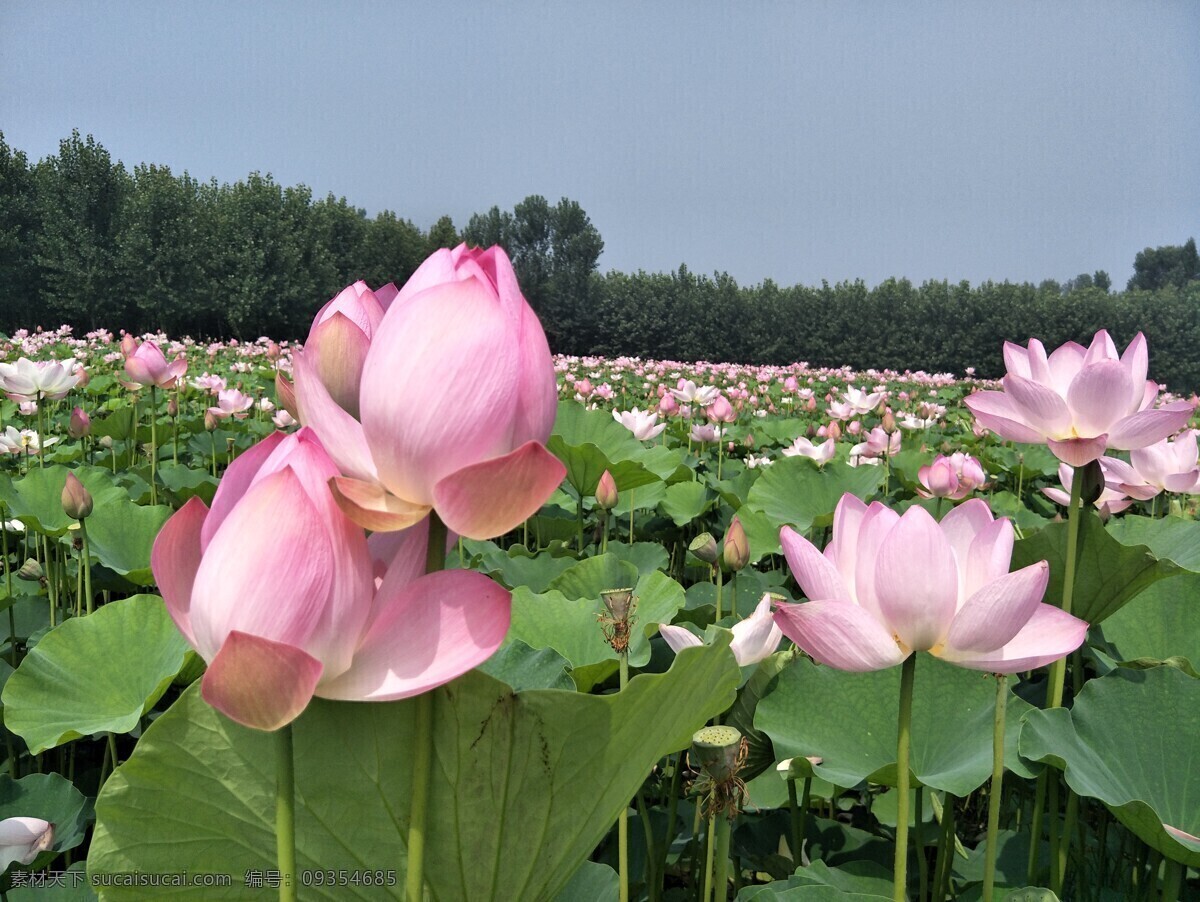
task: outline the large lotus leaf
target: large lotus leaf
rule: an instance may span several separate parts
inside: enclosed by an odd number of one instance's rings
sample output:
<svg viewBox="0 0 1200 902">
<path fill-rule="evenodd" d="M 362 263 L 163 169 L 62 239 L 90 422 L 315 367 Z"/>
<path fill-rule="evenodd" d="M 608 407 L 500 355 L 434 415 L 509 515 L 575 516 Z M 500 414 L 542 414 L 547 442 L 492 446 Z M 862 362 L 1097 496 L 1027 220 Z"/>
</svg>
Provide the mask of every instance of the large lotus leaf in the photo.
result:
<svg viewBox="0 0 1200 902">
<path fill-rule="evenodd" d="M 211 504 L 219 481 L 213 477 L 208 469 L 193 468 L 168 461 L 159 464 L 157 471 L 158 477 L 181 504 L 193 497 L 200 497 L 205 504 Z"/>
<path fill-rule="evenodd" d="M 570 662 L 573 669 L 604 661 L 617 661 L 619 657 L 604 638 L 598 616 L 605 613 L 598 590 L 573 598 L 553 589 L 545 593 L 535 594 L 519 586 L 512 594 L 512 620 L 509 636 L 522 641 L 534 648 L 553 648 Z M 651 659 L 648 635 L 654 633 L 659 623 L 669 623 L 684 603 L 684 591 L 678 583 L 658 571 L 654 571 L 637 580 L 634 590 L 637 601 L 635 612 L 637 622 L 633 630 L 629 651 L 630 665 L 637 667 L 643 666 Z M 627 562 L 620 562 L 622 566 L 632 568 Z"/>
<path fill-rule="evenodd" d="M 549 589 L 561 592 L 568 598 L 598 600 L 601 592 L 613 589 L 633 587 L 639 577 L 637 566 L 613 554 L 603 554 L 577 562 L 557 576 L 549 585 Z"/>
<path fill-rule="evenodd" d="M 627 430 L 613 420 L 608 411 L 588 411 L 580 404 L 564 400 L 559 405 L 554 431 L 547 442 L 547 448 L 561 460 L 567 469 L 567 481 L 583 496 L 593 495 L 603 471 L 609 470 L 620 492 L 660 481 L 675 470 L 675 456 L 652 453 Z"/>
<path fill-rule="evenodd" d="M 555 902 L 614 902 L 620 897 L 620 875 L 608 865 L 585 860 L 556 898 Z"/>
<path fill-rule="evenodd" d="M 1045 761 L 1065 771 L 1066 781 L 1078 795 L 1100 799 L 1138 837 L 1165 856 L 1193 867 L 1200 866 L 1200 751 L 1200 681 L 1171 666 L 1141 671 L 1119 670 L 1087 683 L 1071 708 L 1031 712 L 1026 718 L 1020 741 L 1021 754 L 1032 760 Z"/>
<path fill-rule="evenodd" d="M 819 755 L 824 761 L 813 768 L 815 774 L 840 786 L 852 786 L 863 780 L 896 786 L 896 754 L 900 667 L 864 674 L 840 671 L 799 658 L 780 674 L 775 688 L 758 702 L 754 725 L 771 737 L 778 759 Z M 963 797 L 990 778 L 992 763 L 992 738 L 996 687 L 994 680 L 981 673 L 949 665 L 929 655 L 920 654 L 915 677 L 910 764 L 911 773 L 924 785 Z M 1010 691 L 1006 715 L 1006 767 L 1023 776 L 1031 776 L 1015 754 L 1021 715 L 1032 707 Z"/>
<path fill-rule="evenodd" d="M 1103 628 L 1105 638 L 1115 649 L 1119 661 L 1141 666 L 1152 666 L 1164 662 L 1175 663 L 1193 676 L 1200 676 L 1200 574 L 1186 573 L 1155 583 L 1105 621 Z"/>
<path fill-rule="evenodd" d="M 57 773 L 30 774 L 16 781 L 7 775 L 0 775 L 0 819 L 11 817 L 37 817 L 55 825 L 53 844 L 25 869 L 42 868 L 60 853 L 78 846 L 83 840 L 91 813 L 91 807 L 86 797 L 69 781 Z"/>
<path fill-rule="evenodd" d="M 45 635 L 21 662 L 4 686 L 5 726 L 25 739 L 34 755 L 80 737 L 104 732 L 125 733 L 136 727 L 141 717 L 161 696 L 183 665 L 188 646 L 157 596 L 140 595 L 106 604 L 86 617 L 69 619 Z"/>
<path fill-rule="evenodd" d="M 753 899 L 757 902 L 874 902 L 881 899 L 892 899 L 891 894 L 865 893 L 846 891 L 834 886 L 818 884 L 794 885 L 789 879 L 764 885 L 745 887 L 737 896 L 735 902 L 748 902 Z"/>
<path fill-rule="evenodd" d="M 510 589 L 523 585 L 536 592 L 545 591 L 556 577 L 578 562 L 572 557 L 554 556 L 547 552 L 532 554 L 522 545 L 514 545 L 506 551 L 492 541 L 462 540 L 469 561 L 477 554 L 481 559 L 478 569 L 492 576 Z M 449 555 L 449 563 L 456 566 L 460 563 L 456 548 Z"/>
<path fill-rule="evenodd" d="M 112 504 L 130 504 L 126 490 L 114 484 L 110 472 L 94 467 L 83 467 L 72 470 L 63 466 L 55 465 L 47 467 L 31 469 L 27 475 L 16 480 L 0 479 L 0 501 L 6 505 L 11 518 L 19 519 L 28 527 L 52 536 L 62 535 L 78 522 L 64 513 L 61 498 L 67 474 L 73 471 L 92 496 L 95 509 Z"/>
<path fill-rule="evenodd" d="M 552 648 L 534 649 L 520 640 L 509 639 L 478 669 L 509 685 L 515 691 L 530 689 L 559 689 L 574 690 L 575 686 L 568 674 L 569 662 Z"/>
<path fill-rule="evenodd" d="M 1179 567 L 1170 561 L 1160 560 L 1143 544 L 1125 545 L 1107 532 L 1094 512 L 1086 511 L 1082 517 L 1072 613 L 1093 624 L 1103 621 L 1145 589 L 1159 580 L 1179 573 Z M 1067 540 L 1067 522 L 1050 524 L 1033 535 L 1015 543 L 1010 567 L 1014 570 L 1044 559 L 1050 564 L 1050 581 L 1046 596 L 1048 603 L 1061 603 Z"/>
<path fill-rule="evenodd" d="M 747 538 L 750 554 L 748 565 L 752 565 L 772 554 L 781 554 L 780 525 L 765 514 L 745 504 L 739 509 L 737 514 Z"/>
<path fill-rule="evenodd" d="M 729 704 L 739 677 L 732 655 L 725 648 L 685 650 L 668 673 L 635 677 L 623 692 L 601 697 L 545 689 L 513 694 L 507 687 L 476 670 L 434 692 L 434 758 L 430 781 L 425 872 L 435 899 L 552 899 L 598 844 L 660 756 L 686 746 L 693 731 Z M 240 885 L 245 870 L 275 868 L 273 736 L 237 726 L 208 707 L 193 687 L 147 730 L 131 758 L 111 776 L 97 801 L 97 826 L 88 862 L 89 873 L 190 871 L 239 875 L 230 889 L 171 887 L 156 890 L 157 898 L 260 899 L 262 891 Z M 396 887 L 313 887 L 302 894 L 305 899 L 393 899 L 403 894 L 416 703 L 411 700 L 388 703 L 337 703 L 316 699 L 295 723 L 297 869 L 396 869 Z M 142 899 L 138 889 L 111 888 L 106 899 Z"/>
<path fill-rule="evenodd" d="M 1200 523 L 1175 517 L 1155 518 L 1128 515 L 1111 521 L 1107 527 L 1109 534 L 1126 546 L 1145 545 L 1155 557 L 1161 560 L 1168 560 L 1189 571 L 1200 572 Z"/>
<path fill-rule="evenodd" d="M 97 506 L 86 522 L 91 552 L 100 562 L 136 585 L 151 586 L 156 582 L 150 566 L 151 551 L 156 536 L 172 513 L 170 508 L 162 505 L 140 506 L 126 499 L 122 499 L 109 504 Z"/>
<path fill-rule="evenodd" d="M 553 431 L 547 444 L 554 453 L 557 443 L 576 447 L 591 443 L 605 455 L 615 459 L 625 459 L 637 455 L 645 446 L 633 436 L 629 430 L 615 421 L 609 410 L 589 410 L 583 405 L 571 400 L 564 400 L 559 402 Z"/>
<path fill-rule="evenodd" d="M 706 487 L 702 482 L 681 482 L 668 486 L 659 509 L 678 526 L 684 526 L 696 520 L 706 512 L 713 502 Z"/>
<path fill-rule="evenodd" d="M 779 445 L 784 446 L 792 444 L 798 437 L 806 435 L 809 424 L 808 420 L 793 418 L 768 418 L 755 423 L 753 429 L 756 436 L 764 436 L 769 438 Z"/>
<path fill-rule="evenodd" d="M 639 575 L 643 575 L 656 570 L 666 570 L 669 564 L 669 555 L 666 549 L 660 544 L 656 542 L 636 542 L 632 544 L 609 542 L 606 553 L 632 564 L 637 568 Z"/>
<path fill-rule="evenodd" d="M 881 467 L 854 467 L 835 461 L 820 468 L 810 459 L 802 457 L 780 459 L 762 474 L 750 489 L 746 505 L 767 515 L 777 527 L 788 523 L 803 532 L 814 525 L 825 526 L 831 524 L 834 511 L 843 494 L 850 493 L 864 499 L 873 494 L 883 481 L 884 473 Z"/>
<path fill-rule="evenodd" d="M 667 484 L 660 481 L 618 492 L 618 501 L 611 514 L 624 524 L 628 523 L 631 506 L 635 512 L 635 528 L 638 518 L 637 511 L 652 510 L 657 507 L 665 495 Z"/>
</svg>

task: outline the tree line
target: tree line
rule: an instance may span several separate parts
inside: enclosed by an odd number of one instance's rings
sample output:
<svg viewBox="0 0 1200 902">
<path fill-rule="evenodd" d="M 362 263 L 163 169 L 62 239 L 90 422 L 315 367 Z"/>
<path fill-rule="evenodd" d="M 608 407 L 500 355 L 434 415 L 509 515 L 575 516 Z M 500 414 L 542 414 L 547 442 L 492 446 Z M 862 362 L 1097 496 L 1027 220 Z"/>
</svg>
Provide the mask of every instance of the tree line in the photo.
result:
<svg viewBox="0 0 1200 902">
<path fill-rule="evenodd" d="M 0 136 L 0 331 L 71 324 L 80 331 L 102 328 L 214 338 L 303 338 L 318 306 L 351 281 L 402 284 L 431 251 L 463 241 L 482 246 L 499 243 L 509 252 L 529 302 L 540 315 L 553 349 L 561 353 L 786 364 L 802 359 L 814 365 L 887 368 L 1002 375 L 1001 341 L 1039 337 L 1050 347 L 1107 328 L 1122 345 L 1140 329 L 1151 343 L 1152 375 L 1178 392 L 1200 389 L 1200 262 L 1194 241 L 1139 252 L 1126 290 L 1116 293 L 1103 270 L 1059 282 L 958 284 L 890 279 L 870 289 L 861 280 L 816 286 L 740 285 L 728 274 L 698 275 L 683 266 L 673 273 L 598 273 L 603 240 L 578 202 L 530 196 L 506 212 L 497 207 L 473 217 L 459 230 L 447 215 L 426 231 L 389 210 L 370 216 L 341 197 L 315 198 L 306 186 L 285 187 L 259 172 L 232 184 L 207 183 L 150 163 L 128 170 L 91 137 L 75 133 L 61 142 L 58 154 L 33 163 Z"/>
</svg>

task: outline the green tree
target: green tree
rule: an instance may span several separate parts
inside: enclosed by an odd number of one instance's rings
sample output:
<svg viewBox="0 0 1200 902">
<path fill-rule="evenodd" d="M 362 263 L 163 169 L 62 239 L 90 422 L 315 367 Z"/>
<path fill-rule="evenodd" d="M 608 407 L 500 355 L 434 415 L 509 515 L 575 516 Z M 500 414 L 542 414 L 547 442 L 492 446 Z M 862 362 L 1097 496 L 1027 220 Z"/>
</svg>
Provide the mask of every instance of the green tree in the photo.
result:
<svg viewBox="0 0 1200 902">
<path fill-rule="evenodd" d="M 451 249 L 457 246 L 461 241 L 450 215 L 443 215 L 431 228 L 427 236 L 426 255 L 430 254 L 439 249 Z"/>
<path fill-rule="evenodd" d="M 39 310 L 39 273 L 34 258 L 39 225 L 34 174 L 23 152 L 9 147 L 0 132 L 0 328 L 10 330 L 35 324 L 35 311 Z"/>
<path fill-rule="evenodd" d="M 1190 238 L 1183 246 L 1162 246 L 1155 248 L 1146 248 L 1136 255 L 1134 265 L 1135 275 L 1128 281 L 1127 290 L 1143 289 L 1152 291 L 1169 285 L 1181 288 L 1190 282 L 1200 278 L 1200 260 L 1194 238 Z"/>
<path fill-rule="evenodd" d="M 404 284 L 420 265 L 427 254 L 428 239 L 412 221 L 398 218 L 394 212 L 384 210 L 369 222 L 363 241 L 358 250 L 359 260 L 358 273 L 373 289 L 392 282 L 399 286 Z"/>
</svg>

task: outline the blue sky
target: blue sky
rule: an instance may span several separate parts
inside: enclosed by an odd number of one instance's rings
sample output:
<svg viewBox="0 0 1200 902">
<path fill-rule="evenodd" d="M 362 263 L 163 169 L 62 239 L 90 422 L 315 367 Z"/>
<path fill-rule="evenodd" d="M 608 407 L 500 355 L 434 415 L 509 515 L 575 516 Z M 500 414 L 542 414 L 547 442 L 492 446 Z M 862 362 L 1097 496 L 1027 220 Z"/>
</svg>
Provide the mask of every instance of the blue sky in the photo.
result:
<svg viewBox="0 0 1200 902">
<path fill-rule="evenodd" d="M 1138 249 L 1200 236 L 1200 6 L 1192 2 L 997 3 L 685 2 L 532 3 L 131 2 L 100 4 L 7 0 L 0 7 L 0 131 L 35 160 L 51 153 L 72 128 L 92 134 L 126 165 L 153 161 L 200 178 L 234 181 L 255 170 L 345 198 L 371 212 L 390 208 L 424 228 L 448 212 L 461 227 L 472 213 L 511 207 L 529 194 L 578 200 L 606 240 L 600 269 L 726 271 L 743 283 L 887 278 L 1041 281 L 1105 268 L 1123 286 Z"/>
</svg>

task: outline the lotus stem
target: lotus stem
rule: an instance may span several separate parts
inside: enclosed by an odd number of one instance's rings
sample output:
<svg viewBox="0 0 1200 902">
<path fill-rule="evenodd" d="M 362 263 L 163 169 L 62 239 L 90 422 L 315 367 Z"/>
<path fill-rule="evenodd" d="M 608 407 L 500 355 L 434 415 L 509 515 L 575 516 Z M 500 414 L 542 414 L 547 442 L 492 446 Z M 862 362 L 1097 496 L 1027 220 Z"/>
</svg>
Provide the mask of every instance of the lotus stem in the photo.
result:
<svg viewBox="0 0 1200 902">
<path fill-rule="evenodd" d="M 729 853 L 732 819 L 721 811 L 713 815 L 715 831 L 715 857 L 713 884 L 715 902 L 724 902 L 727 898 L 727 890 L 729 878 L 728 874 L 730 859 Z"/>
<path fill-rule="evenodd" d="M 150 477 L 151 505 L 157 504 L 156 476 L 157 466 L 157 433 L 156 429 L 157 419 L 157 387 L 151 384 L 150 389 L 151 399 L 150 412 L 151 438 L 150 463 Z"/>
<path fill-rule="evenodd" d="M 276 821 L 277 861 L 281 879 L 279 897 L 282 902 L 295 902 L 296 898 L 294 783 L 294 768 L 292 727 L 290 723 L 276 731 Z"/>
<path fill-rule="evenodd" d="M 10 663 L 15 668 L 18 664 L 17 660 L 15 615 L 11 601 L 12 597 L 12 577 L 9 556 L 7 521 L 7 509 L 0 504 L 0 541 L 2 541 L 3 567 L 6 591 L 6 596 L 9 601 L 8 608 L 8 614 L 10 634 L 9 640 L 10 646 Z"/>
<path fill-rule="evenodd" d="M 998 835 L 1004 767 L 1004 742 L 1006 707 L 1008 688 L 1007 674 L 997 674 L 997 692 L 995 704 L 993 739 L 993 768 L 989 793 L 988 819 L 983 888 L 983 902 L 993 902 L 994 883 L 998 846 Z M 1036 842 L 1036 836 L 1031 841 Z"/>
<path fill-rule="evenodd" d="M 719 562 L 714 567 L 715 571 L 716 593 L 716 617 L 714 622 L 718 622 L 722 619 L 723 609 L 722 605 L 723 599 L 723 570 Z"/>
<path fill-rule="evenodd" d="M 407 847 L 406 896 L 409 902 L 421 902 L 424 888 L 424 858 L 429 788 L 433 751 L 434 697 L 433 690 L 416 696 L 416 735 L 414 746 L 410 818 Z M 444 569 L 447 528 L 435 512 L 430 512 L 429 520 L 425 573 L 432 573 Z"/>
<path fill-rule="evenodd" d="M 916 653 L 911 653 L 902 664 L 898 725 L 897 754 L 897 769 L 898 797 L 893 902 L 906 902 L 909 804 L 909 765 L 910 735 L 916 659 Z"/>
<path fill-rule="evenodd" d="M 672 844 L 676 835 L 677 805 L 682 780 L 683 758 L 685 752 L 681 751 L 676 754 L 670 787 L 670 794 L 668 799 L 666 832 L 659 862 L 658 873 L 660 878 L 665 876 L 667 859 Z"/>
<path fill-rule="evenodd" d="M 707 902 L 712 898 L 713 884 L 714 857 L 716 840 L 715 833 L 717 820 L 719 815 L 715 814 L 709 818 L 707 835 L 704 879 L 702 901 Z"/>
<path fill-rule="evenodd" d="M 929 889 L 928 864 L 925 853 L 923 822 L 924 787 L 918 786 L 915 791 L 914 838 L 916 847 L 919 879 L 918 902 L 925 902 Z"/>
<path fill-rule="evenodd" d="M 1164 872 L 1161 898 L 1162 902 L 1174 902 L 1178 899 L 1183 879 L 1184 866 L 1179 860 L 1167 859 L 1164 863 Z"/>
<path fill-rule="evenodd" d="M 93 611 L 93 600 L 92 577 L 90 565 L 90 542 L 84 519 L 80 519 L 79 522 L 82 541 L 80 565 L 83 576 L 83 581 L 86 613 L 90 615 Z"/>
<path fill-rule="evenodd" d="M 933 899 L 937 902 L 943 902 L 948 891 L 953 856 L 955 851 L 954 814 L 954 797 L 947 792 L 943 798 L 941 821 L 942 833 L 939 844 L 937 866 L 935 870 L 934 890 Z"/>
<path fill-rule="evenodd" d="M 622 807 L 618 817 L 618 861 L 619 883 L 619 902 L 628 902 L 629 898 L 628 823 L 628 804 Z M 627 650 L 619 654 L 619 685 L 622 692 L 625 688 L 629 680 Z"/>
<path fill-rule="evenodd" d="M 1048 772 L 1044 770 L 1039 776 L 1037 782 L 1030 827 L 1031 840 L 1028 861 L 1026 882 L 1030 885 L 1035 885 L 1037 878 L 1039 842 L 1040 844 L 1043 812 L 1046 804 L 1046 796 L 1047 782 L 1049 778 Z"/>
</svg>

